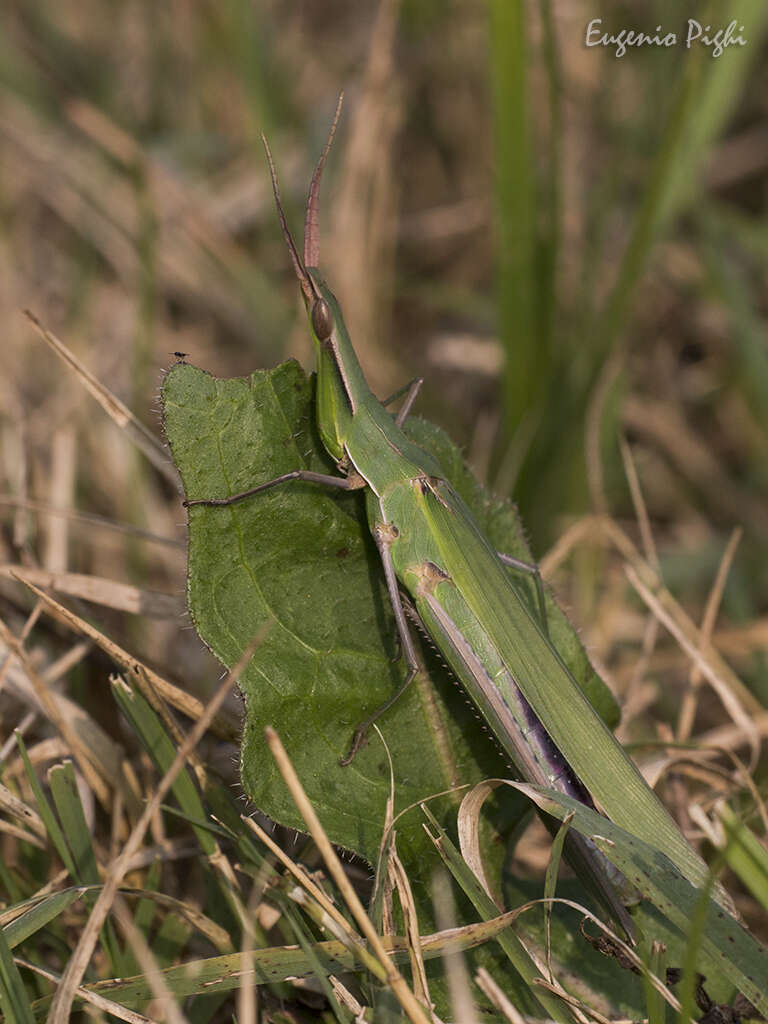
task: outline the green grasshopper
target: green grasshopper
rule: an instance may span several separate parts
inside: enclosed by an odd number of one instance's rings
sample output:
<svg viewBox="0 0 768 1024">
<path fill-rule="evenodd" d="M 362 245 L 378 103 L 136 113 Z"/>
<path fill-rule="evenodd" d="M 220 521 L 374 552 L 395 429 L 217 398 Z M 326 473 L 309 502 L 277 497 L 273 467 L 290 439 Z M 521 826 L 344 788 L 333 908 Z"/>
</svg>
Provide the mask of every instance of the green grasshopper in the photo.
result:
<svg viewBox="0 0 768 1024">
<path fill-rule="evenodd" d="M 374 720 L 390 708 L 420 669 L 406 616 L 408 610 L 437 646 L 523 780 L 564 793 L 593 808 L 597 799 L 603 812 L 618 825 L 662 850 L 694 885 L 703 885 L 708 871 L 593 708 L 548 638 L 541 581 L 535 568 L 496 552 L 435 459 L 408 439 L 402 428 L 422 381 L 413 382 L 396 417 L 371 393 L 348 335 L 338 303 L 319 272 L 318 209 L 320 179 L 340 115 L 340 105 L 310 185 L 306 211 L 303 259 L 299 255 L 284 216 L 273 159 L 264 137 L 279 220 L 308 312 L 317 355 L 317 421 L 323 444 L 338 466 L 339 477 L 298 469 L 232 496 L 185 502 L 189 506 L 227 506 L 286 482 L 300 480 L 345 490 L 365 489 L 369 527 L 379 552 L 408 674 L 401 689 L 357 730 L 350 751 L 341 764 L 349 764 Z M 570 865 L 632 940 L 633 926 L 620 892 L 626 881 L 589 839 L 573 831 L 566 837 L 565 852 Z M 532 614 L 515 585 L 511 569 L 535 573 L 540 614 Z"/>
</svg>

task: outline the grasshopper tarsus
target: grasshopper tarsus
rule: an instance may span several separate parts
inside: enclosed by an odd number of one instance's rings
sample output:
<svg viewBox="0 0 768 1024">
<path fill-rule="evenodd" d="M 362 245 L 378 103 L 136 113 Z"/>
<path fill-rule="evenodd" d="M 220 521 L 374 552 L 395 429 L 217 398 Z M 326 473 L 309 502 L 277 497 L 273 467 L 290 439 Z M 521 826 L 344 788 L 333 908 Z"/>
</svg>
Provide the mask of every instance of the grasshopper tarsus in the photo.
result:
<svg viewBox="0 0 768 1024">
<path fill-rule="evenodd" d="M 413 378 L 384 399 L 381 400 L 381 404 L 386 408 L 388 407 L 399 398 L 409 393 L 415 388 L 417 392 L 423 382 L 423 378 Z"/>
<path fill-rule="evenodd" d="M 338 762 L 341 767 L 345 767 L 349 765 L 366 741 L 370 729 L 375 722 L 395 704 L 410 685 L 418 670 L 418 664 L 411 666 L 406 680 L 397 691 L 356 729 L 349 752 Z"/>
<path fill-rule="evenodd" d="M 406 397 L 404 402 L 396 417 L 395 422 L 398 427 L 402 427 L 409 414 L 423 383 L 423 376 L 415 379 L 409 384 Z"/>
<path fill-rule="evenodd" d="M 360 726 L 355 732 L 352 743 L 348 752 L 344 757 L 339 760 L 339 766 L 346 767 L 351 763 L 360 749 L 363 745 L 367 737 L 367 728 Z"/>
</svg>

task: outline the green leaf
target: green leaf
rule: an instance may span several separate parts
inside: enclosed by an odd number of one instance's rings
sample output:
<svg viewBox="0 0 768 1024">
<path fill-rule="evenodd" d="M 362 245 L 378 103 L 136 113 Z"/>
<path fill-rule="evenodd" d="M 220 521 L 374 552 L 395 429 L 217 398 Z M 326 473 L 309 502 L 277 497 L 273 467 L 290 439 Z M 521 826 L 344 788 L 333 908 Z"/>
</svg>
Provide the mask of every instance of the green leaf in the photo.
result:
<svg viewBox="0 0 768 1024">
<path fill-rule="evenodd" d="M 273 617 L 275 623 L 242 678 L 246 712 L 242 758 L 243 786 L 255 804 L 278 822 L 300 829 L 304 826 L 263 743 L 263 729 L 270 724 L 278 730 L 331 840 L 376 863 L 390 783 L 388 761 L 380 740 L 374 736 L 348 769 L 338 767 L 357 725 L 395 690 L 404 675 L 397 658 L 394 623 L 376 551 L 367 530 L 362 495 L 330 493 L 314 485 L 294 481 L 226 508 L 197 507 L 190 509 L 189 606 L 198 633 L 222 662 L 230 668 L 262 624 Z M 299 467 L 334 473 L 314 426 L 314 385 L 294 361 L 244 379 L 218 380 L 187 364 L 178 364 L 167 374 L 163 388 L 166 432 L 189 499 L 227 496 Z M 449 787 L 508 771 L 450 674 L 431 658 L 429 679 L 423 674 L 379 724 L 392 757 L 395 782 L 395 813 Z M 416 420 L 409 426 L 414 440 L 435 452 L 497 546 L 523 560 L 530 556 L 512 505 L 486 496 L 465 469 L 459 453 L 438 429 Z M 615 720 L 615 705 L 592 670 L 569 623 L 550 599 L 551 625 L 566 660 L 608 718 Z M 415 811 L 398 820 L 399 855 L 416 877 L 427 878 L 434 855 Z M 456 801 L 447 798 L 432 807 L 439 816 Z"/>
</svg>

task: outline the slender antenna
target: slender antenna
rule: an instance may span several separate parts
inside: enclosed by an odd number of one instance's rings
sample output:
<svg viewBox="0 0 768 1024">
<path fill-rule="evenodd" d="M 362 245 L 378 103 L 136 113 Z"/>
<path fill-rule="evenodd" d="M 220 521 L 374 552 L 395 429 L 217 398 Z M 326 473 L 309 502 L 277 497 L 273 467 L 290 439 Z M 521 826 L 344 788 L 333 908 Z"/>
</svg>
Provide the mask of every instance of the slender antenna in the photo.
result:
<svg viewBox="0 0 768 1024">
<path fill-rule="evenodd" d="M 296 275 L 299 281 L 304 295 L 308 303 L 314 302 L 316 294 L 313 284 L 301 260 L 287 224 L 281 200 L 276 172 L 272 155 L 265 135 L 261 132 L 261 137 L 267 156 L 276 206 L 283 235 L 290 253 Z"/>
<path fill-rule="evenodd" d="M 326 143 L 314 172 L 309 189 L 305 218 L 304 245 L 304 267 L 319 267 L 319 248 L 318 205 L 320 181 L 324 165 L 334 137 L 340 116 L 344 94 L 342 90 L 339 96 L 334 117 Z"/>
</svg>

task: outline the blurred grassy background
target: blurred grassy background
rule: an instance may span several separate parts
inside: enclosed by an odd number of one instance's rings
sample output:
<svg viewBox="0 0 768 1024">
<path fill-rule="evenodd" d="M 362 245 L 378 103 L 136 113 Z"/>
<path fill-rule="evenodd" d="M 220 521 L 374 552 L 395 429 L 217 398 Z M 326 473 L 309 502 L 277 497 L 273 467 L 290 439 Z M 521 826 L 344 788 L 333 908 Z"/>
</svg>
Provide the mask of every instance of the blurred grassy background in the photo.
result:
<svg viewBox="0 0 768 1024">
<path fill-rule="evenodd" d="M 259 132 L 270 138 L 291 223 L 299 234 L 306 187 L 342 87 L 346 106 L 326 176 L 321 213 L 324 265 L 375 391 L 386 395 L 415 374 L 426 376 L 418 410 L 448 428 L 480 476 L 518 501 L 538 558 L 571 523 L 591 512 L 635 518 L 618 445 L 623 434 L 630 443 L 667 585 L 699 620 L 729 534 L 740 525 L 745 534 L 726 587 L 718 642 L 757 693 L 767 699 L 768 357 L 765 346 L 768 191 L 768 13 L 762 0 L 668 5 L 639 3 L 384 0 L 379 4 L 170 0 L 11 2 L 0 41 L 0 249 L 4 368 L 0 384 L 2 561 L 127 581 L 180 596 L 185 566 L 183 517 L 174 488 L 152 469 L 33 332 L 18 310 L 28 306 L 158 435 L 156 389 L 175 351 L 220 376 L 240 375 L 292 355 L 311 366 L 312 351 L 290 264 L 278 229 Z M 620 569 L 593 546 L 575 554 L 575 571 L 563 586 L 592 650 L 620 690 L 631 676 L 646 626 Z M 171 618 L 104 610 L 99 621 L 119 639 L 192 688 L 216 674 L 191 634 Z M 616 58 L 613 49 L 583 45 L 588 21 L 602 16 L 604 29 L 683 30 L 688 15 L 721 28 L 735 17 L 747 41 L 714 59 L 706 48 L 646 48 Z M 664 712 L 663 671 L 687 672 L 684 657 L 664 644 L 644 665 L 655 682 L 634 710 Z M 25 604 L 21 590 L 4 583 L 4 600 L 13 615 Z M 74 688 L 99 685 L 86 673 L 74 677 Z M 723 718 L 715 701 L 709 724 Z"/>
<path fill-rule="evenodd" d="M 300 235 L 306 188 L 342 88 L 346 104 L 321 196 L 322 261 L 374 390 L 385 396 L 416 374 L 426 378 L 417 410 L 449 429 L 480 477 L 519 503 L 534 549 L 580 627 L 593 660 L 625 702 L 621 738 L 671 740 L 742 753 L 749 738 L 637 599 L 595 516 L 609 516 L 635 538 L 697 624 L 711 602 L 705 630 L 752 691 L 753 754 L 768 725 L 768 643 L 768 353 L 765 340 L 768 257 L 768 9 L 763 0 L 663 3 L 531 0 L 402 0 L 363 4 L 334 0 L 168 0 L 8 0 L 0 40 L 0 310 L 4 327 L 0 381 L 0 618 L 27 642 L 32 662 L 131 753 L 130 766 L 149 789 L 154 777 L 106 691 L 114 662 L 47 616 L 8 572 L 20 564 L 116 641 L 189 691 L 210 690 L 221 670 L 188 627 L 184 609 L 185 523 L 172 475 L 153 468 L 19 312 L 27 306 L 159 438 L 158 382 L 178 351 L 218 376 L 242 375 L 293 355 L 310 368 L 314 356 L 290 263 L 278 228 L 259 132 L 270 137 L 290 222 Z M 707 832 L 691 815 L 683 775 L 709 809 L 726 793 L 764 842 L 766 812 L 738 763 L 725 757 L 712 769 L 676 763 L 663 795 L 694 842 Z M 615 50 L 584 45 L 586 24 L 599 16 L 606 30 L 684 31 L 687 16 L 721 29 L 735 18 L 747 42 L 714 59 L 706 48 Z M 36 765 L 63 755 L 14 667 L 0 676 L 0 765 L 24 787 L 10 732 L 20 721 Z M 764 934 L 767 895 L 740 874 L 739 909 Z M 647 530 L 640 530 L 620 446 L 625 438 L 648 511 Z M 204 753 L 236 787 L 237 745 L 219 742 Z M 720 600 L 717 570 L 735 527 L 744 529 Z M 4 835 L 1 860 L 25 875 L 31 861 Z M 647 762 L 654 782 L 673 761 Z M 109 821 L 102 814 L 99 842 L 110 848 Z M 764 758 L 751 778 L 765 791 Z M 173 876 L 182 896 L 189 878 Z"/>
</svg>

